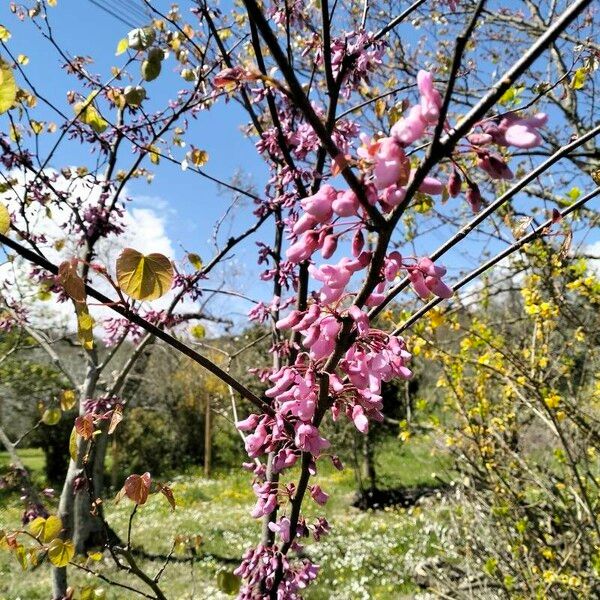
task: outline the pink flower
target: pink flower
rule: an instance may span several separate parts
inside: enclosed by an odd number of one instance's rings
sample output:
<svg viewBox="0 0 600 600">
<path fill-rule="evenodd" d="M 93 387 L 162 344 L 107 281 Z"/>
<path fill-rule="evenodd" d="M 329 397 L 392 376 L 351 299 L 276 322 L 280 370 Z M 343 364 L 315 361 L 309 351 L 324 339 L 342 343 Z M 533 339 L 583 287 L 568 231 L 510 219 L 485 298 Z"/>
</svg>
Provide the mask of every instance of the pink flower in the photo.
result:
<svg viewBox="0 0 600 600">
<path fill-rule="evenodd" d="M 439 180 L 433 177 L 425 177 L 422 183 L 420 184 L 419 189 L 420 192 L 432 195 L 439 195 L 443 193 L 444 186 Z"/>
<path fill-rule="evenodd" d="M 286 256 L 288 260 L 294 263 L 298 263 L 308 259 L 317 248 L 318 246 L 318 233 L 312 230 L 303 233 L 297 241 L 286 250 Z"/>
<path fill-rule="evenodd" d="M 459 173 L 457 169 L 453 169 L 453 170 L 450 176 L 447 184 L 447 188 L 448 192 L 451 197 L 456 197 L 460 193 L 462 184 L 462 180 Z"/>
<path fill-rule="evenodd" d="M 304 210 L 320 222 L 324 222 L 329 220 L 333 214 L 332 203 L 337 197 L 337 191 L 330 185 L 326 184 L 321 187 L 317 193 L 302 200 L 301 204 Z"/>
<path fill-rule="evenodd" d="M 251 414 L 245 419 L 237 422 L 236 425 L 237 429 L 241 431 L 251 431 L 255 429 L 258 424 L 260 417 L 255 414 Z"/>
<path fill-rule="evenodd" d="M 290 531 L 291 523 L 288 517 L 282 517 L 278 523 L 269 522 L 268 526 L 271 531 L 279 533 L 282 541 L 286 543 L 290 541 Z"/>
<path fill-rule="evenodd" d="M 392 136 L 403 146 L 408 146 L 422 137 L 425 133 L 426 123 L 422 116 L 421 105 L 415 105 L 408 111 L 408 116 L 400 119 L 394 124 L 391 130 Z"/>
<path fill-rule="evenodd" d="M 402 148 L 393 137 L 379 139 L 379 147 L 375 157 L 375 166 L 374 170 L 375 186 L 379 191 L 391 185 L 396 184 L 404 185 L 407 182 L 410 171 L 410 163 L 408 158 Z"/>
<path fill-rule="evenodd" d="M 262 454 L 263 454 L 270 441 L 270 436 L 264 424 L 260 423 L 257 427 L 254 433 L 246 437 L 245 443 L 246 451 L 251 458 L 256 458 Z"/>
<path fill-rule="evenodd" d="M 466 199 L 470 206 L 473 213 L 477 213 L 481 208 L 482 202 L 482 198 L 478 185 L 470 183 L 466 193 Z"/>
<path fill-rule="evenodd" d="M 313 456 L 318 457 L 322 450 L 328 449 L 331 443 L 320 436 L 317 428 L 310 424 L 306 423 L 297 423 L 295 426 L 295 444 L 299 449 L 312 454 Z"/>
<path fill-rule="evenodd" d="M 319 485 L 315 484 L 315 485 L 310 486 L 310 494 L 313 499 L 317 504 L 321 505 L 325 505 L 330 495 L 323 491 Z"/>
<path fill-rule="evenodd" d="M 333 212 L 342 217 L 349 217 L 357 214 L 360 205 L 358 199 L 352 190 L 346 190 L 346 191 L 338 193 L 337 197 L 332 203 Z"/>
<path fill-rule="evenodd" d="M 502 157 L 497 154 L 481 151 L 478 156 L 477 165 L 485 171 L 493 179 L 504 179 L 508 180 L 513 178 L 514 176 L 512 172 Z"/>
<path fill-rule="evenodd" d="M 367 433 L 369 425 L 367 417 L 365 416 L 363 407 L 357 404 L 353 407 L 352 414 L 352 419 L 358 431 L 362 433 Z"/>
<path fill-rule="evenodd" d="M 420 102 L 422 119 L 429 124 L 434 124 L 438 122 L 442 102 L 442 98 L 438 91 L 433 88 L 433 75 L 429 72 L 420 69 L 417 75 L 417 84 L 421 97 Z"/>
</svg>

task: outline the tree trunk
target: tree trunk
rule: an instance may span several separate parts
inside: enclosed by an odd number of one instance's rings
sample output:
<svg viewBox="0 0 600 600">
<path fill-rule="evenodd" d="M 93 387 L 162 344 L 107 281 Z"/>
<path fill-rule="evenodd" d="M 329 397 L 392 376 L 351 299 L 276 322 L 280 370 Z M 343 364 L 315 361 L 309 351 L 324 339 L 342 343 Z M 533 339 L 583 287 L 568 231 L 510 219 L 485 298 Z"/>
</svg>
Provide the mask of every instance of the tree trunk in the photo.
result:
<svg viewBox="0 0 600 600">
<path fill-rule="evenodd" d="M 375 464 L 373 435 L 370 429 L 363 439 L 363 454 L 365 474 L 365 478 L 369 483 L 369 490 L 375 490 L 377 486 L 376 469 Z"/>
<path fill-rule="evenodd" d="M 58 514 L 62 521 L 63 529 L 60 536 L 63 540 L 72 539 L 75 545 L 76 552 L 81 553 L 85 552 L 85 543 L 90 532 L 100 527 L 98 520 L 91 515 L 88 490 L 80 490 L 77 494 L 72 491 L 76 479 L 83 474 L 84 460 L 90 443 L 77 436 L 77 453 L 76 460 L 70 459 L 66 478 L 62 489 L 59 503 Z M 98 377 L 96 352 L 92 351 L 88 356 L 88 366 L 85 379 L 79 396 L 79 415 L 85 414 L 85 401 L 94 396 Z M 57 600 L 66 596 L 67 592 L 67 577 L 66 568 L 52 568 L 53 599 Z"/>
</svg>

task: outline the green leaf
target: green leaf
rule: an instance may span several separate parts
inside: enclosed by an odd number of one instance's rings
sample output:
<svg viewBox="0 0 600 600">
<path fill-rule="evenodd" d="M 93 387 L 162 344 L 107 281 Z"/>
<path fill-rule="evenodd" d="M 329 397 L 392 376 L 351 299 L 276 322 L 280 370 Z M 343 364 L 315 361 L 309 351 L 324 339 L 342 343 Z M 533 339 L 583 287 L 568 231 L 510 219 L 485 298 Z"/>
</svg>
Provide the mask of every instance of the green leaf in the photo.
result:
<svg viewBox="0 0 600 600">
<path fill-rule="evenodd" d="M 62 415 L 62 412 L 60 408 L 55 407 L 53 408 L 49 408 L 45 410 L 42 416 L 42 422 L 49 426 L 53 426 L 57 424 L 60 420 Z"/>
<path fill-rule="evenodd" d="M 16 99 L 17 92 L 17 88 L 12 69 L 8 63 L 0 59 L 0 114 L 8 111 L 13 105 Z"/>
<path fill-rule="evenodd" d="M 48 543 L 55 539 L 59 535 L 62 530 L 62 522 L 59 516 L 51 515 L 46 519 L 42 517 L 38 517 L 29 524 L 29 532 L 44 543 Z"/>
<path fill-rule="evenodd" d="M 82 122 L 90 126 L 98 134 L 102 133 L 108 128 L 108 122 L 102 118 L 100 114 L 93 104 L 93 98 L 97 94 L 93 93 L 83 102 L 74 104 L 74 109 L 75 113 Z"/>
<path fill-rule="evenodd" d="M 240 578 L 233 574 L 233 572 L 222 570 L 217 573 L 217 588 L 221 591 L 225 593 L 230 595 L 234 595 L 238 593 L 240 586 L 241 581 Z"/>
<path fill-rule="evenodd" d="M 585 85 L 587 77 L 587 68 L 578 68 L 575 72 L 571 80 L 570 85 L 571 89 L 576 90 L 582 89 Z"/>
<path fill-rule="evenodd" d="M 190 332 L 194 338 L 198 339 L 202 339 L 206 336 L 206 332 L 205 327 L 201 324 L 197 324 L 190 329 Z"/>
<path fill-rule="evenodd" d="M 77 434 L 76 429 L 77 428 L 73 427 L 69 440 L 69 452 L 71 459 L 75 462 L 77 462 L 77 456 L 78 452 L 77 443 Z"/>
<path fill-rule="evenodd" d="M 118 43 L 115 55 L 118 56 L 124 53 L 129 47 L 128 39 L 126 38 L 122 38 Z"/>
<path fill-rule="evenodd" d="M 201 270 L 203 265 L 203 263 L 201 258 L 198 254 L 192 253 L 187 254 L 187 258 L 191 265 L 197 270 Z"/>
<path fill-rule="evenodd" d="M 94 320 L 89 313 L 87 305 L 84 303 L 76 303 L 77 318 L 78 326 L 78 338 L 83 347 L 88 350 L 92 350 L 94 343 L 93 332 Z"/>
<path fill-rule="evenodd" d="M 154 253 L 146 256 L 131 248 L 125 248 L 117 260 L 117 280 L 122 291 L 129 296 L 137 300 L 151 300 L 159 298 L 169 291 L 173 277 L 173 268 L 169 259 L 162 254 Z"/>
<path fill-rule="evenodd" d="M 4 235 L 9 231 L 11 223 L 10 215 L 8 209 L 4 204 L 0 203 L 0 234 Z"/>
<path fill-rule="evenodd" d="M 160 74 L 161 70 L 161 61 L 157 60 L 152 61 L 147 59 L 142 62 L 141 67 L 141 72 L 142 78 L 146 81 L 150 82 L 157 78 Z"/>
<path fill-rule="evenodd" d="M 48 551 L 48 556 L 52 564 L 57 567 L 66 567 L 73 558 L 75 553 L 74 545 L 70 540 L 64 541 L 60 539 L 54 539 L 50 544 Z"/>
</svg>

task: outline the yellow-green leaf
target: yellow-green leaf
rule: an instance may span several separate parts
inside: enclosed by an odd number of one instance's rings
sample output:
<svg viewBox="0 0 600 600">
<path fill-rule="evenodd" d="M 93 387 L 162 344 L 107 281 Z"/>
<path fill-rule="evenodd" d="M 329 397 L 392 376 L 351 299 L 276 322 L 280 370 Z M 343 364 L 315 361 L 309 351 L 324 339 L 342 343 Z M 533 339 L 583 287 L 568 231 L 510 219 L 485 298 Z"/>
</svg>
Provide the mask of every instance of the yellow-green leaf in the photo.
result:
<svg viewBox="0 0 600 600">
<path fill-rule="evenodd" d="M 201 270 L 203 265 L 201 257 L 197 254 L 193 253 L 188 253 L 187 258 L 191 265 L 197 270 Z"/>
<path fill-rule="evenodd" d="M 193 326 L 190 331 L 193 337 L 200 339 L 204 338 L 206 334 L 206 331 L 204 326 L 200 324 L 196 324 L 198 325 Z"/>
<path fill-rule="evenodd" d="M 150 154 L 150 161 L 154 164 L 159 164 L 160 160 L 160 149 L 155 146 L 149 146 L 148 150 Z"/>
<path fill-rule="evenodd" d="M 93 104 L 93 99 L 96 94 L 92 93 L 84 102 L 76 103 L 74 106 L 74 110 L 79 120 L 88 125 L 97 133 L 102 133 L 108 128 L 108 122 L 102 118 L 100 114 Z"/>
<path fill-rule="evenodd" d="M 146 256 L 131 248 L 125 248 L 117 260 L 117 280 L 122 291 L 129 296 L 137 300 L 152 300 L 160 297 L 170 290 L 173 277 L 173 268 L 169 259 L 162 254 L 154 253 Z"/>
<path fill-rule="evenodd" d="M 89 313 L 87 305 L 84 303 L 76 303 L 78 327 L 78 339 L 85 349 L 90 350 L 93 348 L 94 339 L 93 338 L 93 332 L 94 320 Z"/>
<path fill-rule="evenodd" d="M 57 567 L 65 567 L 73 559 L 75 552 L 74 545 L 70 540 L 64 541 L 60 539 L 54 539 L 50 544 L 48 551 L 48 556 L 52 564 Z"/>
<path fill-rule="evenodd" d="M 12 69 L 8 63 L 0 59 L 0 114 L 1 114 L 9 110 L 14 104 L 17 94 L 17 88 Z"/>
<path fill-rule="evenodd" d="M 46 519 L 42 517 L 38 517 L 29 524 L 29 530 L 32 535 L 44 543 L 48 543 L 55 539 L 60 533 L 62 529 L 62 522 L 59 516 L 51 515 Z"/>
<path fill-rule="evenodd" d="M 49 408 L 45 410 L 42 416 L 42 422 L 47 425 L 52 426 L 56 425 L 60 421 L 62 414 L 61 408 L 53 407 L 55 408 Z"/>
<path fill-rule="evenodd" d="M 584 88 L 587 77 L 587 69 L 583 68 L 580 68 L 575 71 L 570 83 L 570 87 L 574 90 L 578 90 Z"/>
<path fill-rule="evenodd" d="M 9 41 L 11 37 L 11 34 L 9 30 L 4 26 L 0 25 L 0 41 L 5 42 Z"/>
<path fill-rule="evenodd" d="M 71 458 L 75 463 L 77 460 L 77 455 L 78 451 L 77 444 L 77 433 L 75 427 L 73 427 L 70 437 L 69 442 L 69 453 Z"/>
<path fill-rule="evenodd" d="M 10 215 L 8 210 L 5 205 L 0 203 L 0 234 L 5 234 L 9 231 L 11 223 Z"/>
<path fill-rule="evenodd" d="M 60 395 L 60 405 L 62 410 L 65 411 L 69 410 L 75 406 L 76 400 L 76 395 L 74 390 L 63 390 Z"/>
<path fill-rule="evenodd" d="M 129 46 L 128 39 L 126 38 L 122 38 L 118 43 L 116 51 L 116 56 L 118 56 L 122 54 L 127 50 Z"/>
</svg>

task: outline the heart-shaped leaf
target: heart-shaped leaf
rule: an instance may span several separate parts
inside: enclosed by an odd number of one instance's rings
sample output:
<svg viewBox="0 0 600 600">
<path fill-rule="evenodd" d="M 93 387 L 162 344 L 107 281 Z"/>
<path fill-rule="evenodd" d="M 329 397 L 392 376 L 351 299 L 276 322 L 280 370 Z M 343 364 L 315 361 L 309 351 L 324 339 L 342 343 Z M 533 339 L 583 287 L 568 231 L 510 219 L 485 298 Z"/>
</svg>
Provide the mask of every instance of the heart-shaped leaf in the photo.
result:
<svg viewBox="0 0 600 600">
<path fill-rule="evenodd" d="M 9 212 L 5 205 L 0 203 L 0 234 L 5 234 L 10 230 L 11 220 Z"/>
<path fill-rule="evenodd" d="M 122 291 L 132 298 L 139 300 L 151 300 L 159 298 L 170 289 L 173 277 L 173 268 L 169 259 L 162 254 L 154 253 L 146 256 L 131 248 L 125 248 L 117 260 L 117 280 Z"/>
<path fill-rule="evenodd" d="M 52 541 L 59 535 L 62 529 L 62 522 L 59 516 L 51 515 L 46 519 L 42 517 L 38 517 L 29 524 L 29 531 L 44 544 Z"/>
<path fill-rule="evenodd" d="M 12 69 L 8 63 L 0 59 L 0 114 L 1 114 L 9 110 L 13 105 L 15 101 L 17 93 L 17 88 Z"/>
<path fill-rule="evenodd" d="M 50 544 L 48 551 L 48 556 L 52 564 L 57 567 L 66 567 L 73 558 L 75 553 L 74 545 L 70 540 L 64 541 L 60 539 L 54 539 Z"/>
<path fill-rule="evenodd" d="M 139 505 L 143 505 L 147 500 L 151 483 L 151 478 L 150 473 L 147 472 L 140 476 L 136 474 L 130 475 L 126 480 L 123 489 L 126 496 Z"/>
</svg>

